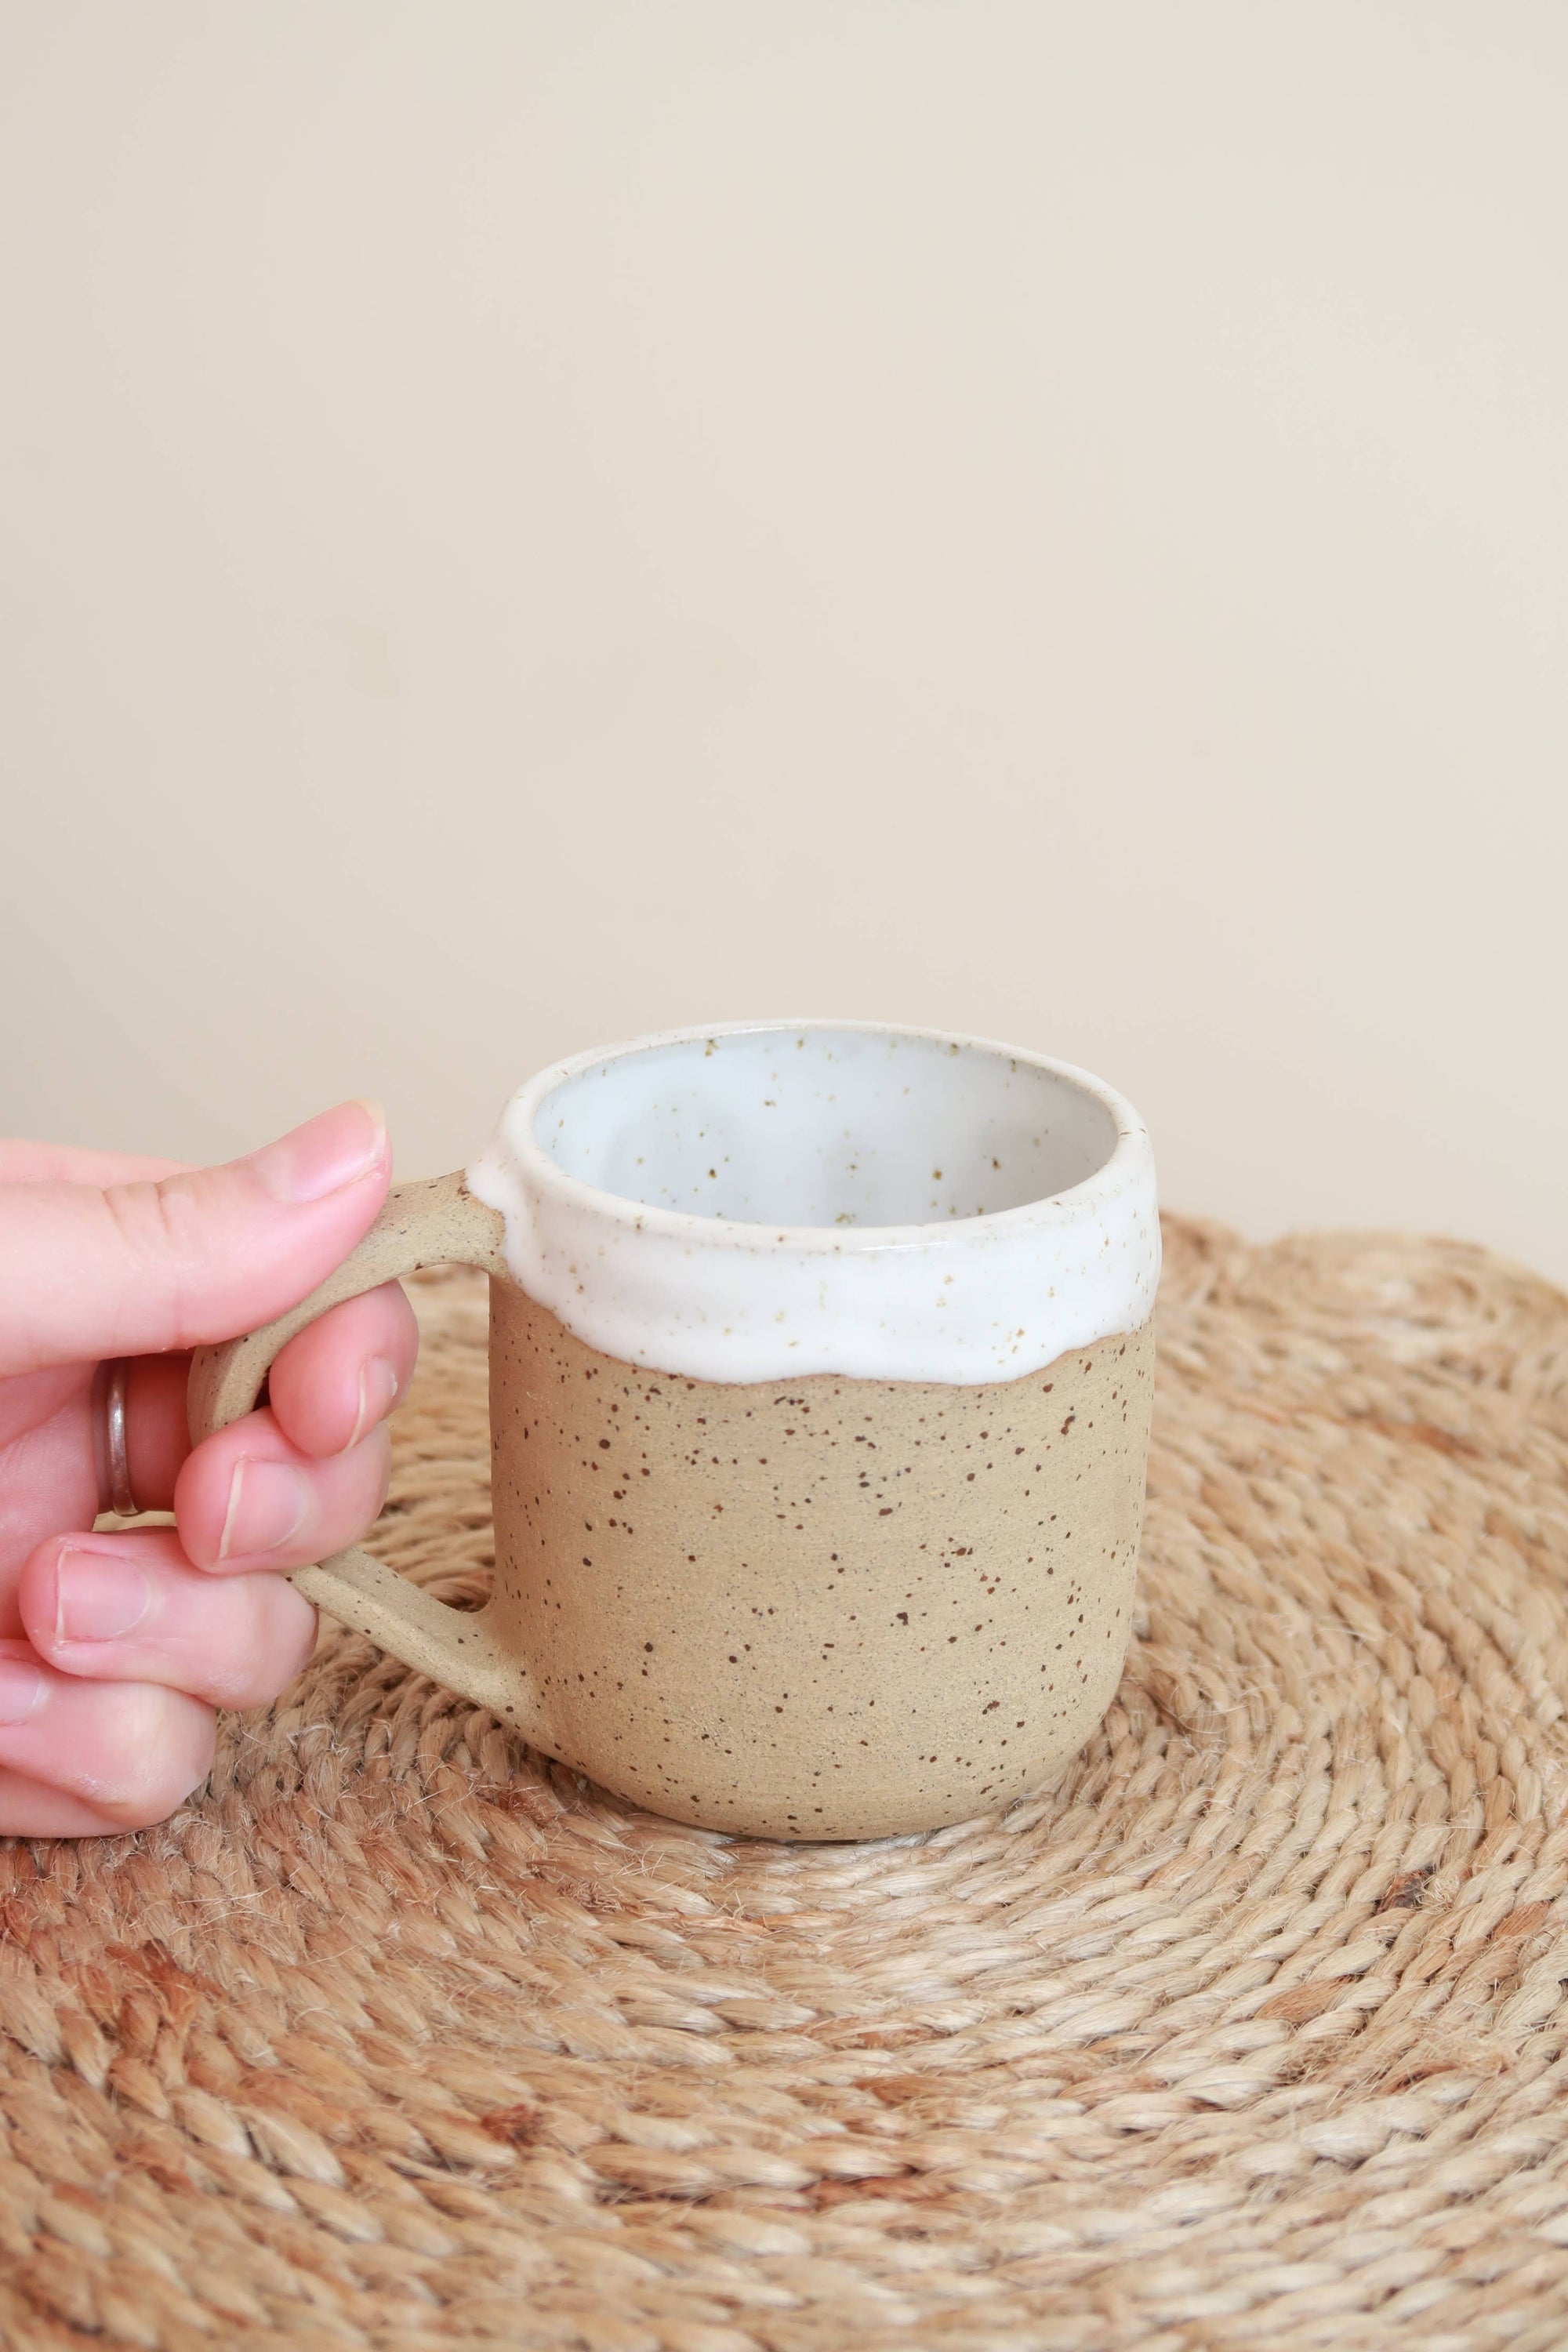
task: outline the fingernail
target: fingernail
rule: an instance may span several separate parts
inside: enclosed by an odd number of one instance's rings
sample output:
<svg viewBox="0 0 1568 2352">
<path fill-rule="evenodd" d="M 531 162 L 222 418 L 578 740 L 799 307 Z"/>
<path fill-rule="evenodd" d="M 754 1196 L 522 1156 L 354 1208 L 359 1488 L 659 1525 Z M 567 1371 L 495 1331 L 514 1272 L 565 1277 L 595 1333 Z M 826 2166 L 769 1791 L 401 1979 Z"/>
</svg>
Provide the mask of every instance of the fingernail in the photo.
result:
<svg viewBox="0 0 1568 2352">
<path fill-rule="evenodd" d="M 318 1201 L 362 1179 L 378 1164 L 386 1148 L 385 1116 L 378 1103 L 356 1099 L 322 1113 L 251 1156 L 247 1165 L 267 1192 L 281 1203 L 297 1204 Z"/>
<path fill-rule="evenodd" d="M 301 1475 L 287 1464 L 242 1458 L 236 1465 L 231 1481 L 226 1517 L 217 1555 L 219 1560 L 268 1551 L 286 1543 L 302 1524 L 310 1503 L 309 1492 Z"/>
<path fill-rule="evenodd" d="M 348 1444 L 352 1446 L 390 1411 L 398 1394 L 397 1370 L 389 1360 L 377 1356 L 365 1360 L 360 1370 L 357 1416 Z"/>
<path fill-rule="evenodd" d="M 141 1568 L 127 1557 L 70 1547 L 60 1553 L 57 1566 L 57 1640 L 63 1642 L 109 1641 L 130 1632 L 147 1614 L 152 1590 Z"/>
<path fill-rule="evenodd" d="M 0 1658 L 0 1724 L 13 1726 L 24 1724 L 34 1715 L 44 1697 L 47 1686 L 46 1677 L 39 1668 L 25 1660 Z"/>
</svg>

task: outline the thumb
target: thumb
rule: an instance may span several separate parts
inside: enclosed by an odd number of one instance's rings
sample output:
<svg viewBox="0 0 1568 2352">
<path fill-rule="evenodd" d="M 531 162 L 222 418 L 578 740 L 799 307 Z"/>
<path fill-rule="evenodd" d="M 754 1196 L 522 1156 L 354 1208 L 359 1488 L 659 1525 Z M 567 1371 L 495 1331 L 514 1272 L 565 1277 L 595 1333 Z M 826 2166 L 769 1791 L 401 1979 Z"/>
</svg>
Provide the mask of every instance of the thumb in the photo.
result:
<svg viewBox="0 0 1568 2352">
<path fill-rule="evenodd" d="M 351 1102 L 321 1114 L 250 1157 L 220 1168 L 101 1187 L 79 1183 L 0 1184 L 0 1374 L 103 1358 L 176 1349 L 227 1339 L 267 1322 L 302 1298 L 346 1256 L 370 1226 L 386 1194 L 391 1165 L 384 1114 L 374 1103 Z"/>
</svg>

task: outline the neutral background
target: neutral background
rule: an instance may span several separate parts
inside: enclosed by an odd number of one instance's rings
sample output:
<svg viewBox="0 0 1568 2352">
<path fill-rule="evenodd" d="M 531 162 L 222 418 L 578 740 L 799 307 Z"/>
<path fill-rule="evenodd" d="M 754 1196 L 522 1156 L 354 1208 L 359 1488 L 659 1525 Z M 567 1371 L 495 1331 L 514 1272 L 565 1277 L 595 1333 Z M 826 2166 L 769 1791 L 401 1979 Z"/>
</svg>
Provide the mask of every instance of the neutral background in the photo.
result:
<svg viewBox="0 0 1568 2352">
<path fill-rule="evenodd" d="M 466 1158 L 516 1081 L 562 1051 L 673 1023 L 814 1011 L 928 1021 L 1043 1046 L 1103 1071 L 1150 1117 L 1169 1201 L 1268 1233 L 1300 1223 L 1392 1223 L 1468 1233 L 1568 1278 L 1564 1068 L 1568 556 L 1568 8 L 1544 5 L 1115 5 L 1115 0 L 712 0 L 96 5 L 0 4 L 0 982 L 7 998 L 0 1127 L 208 1157 L 235 1152 L 351 1090 L 385 1097 L 405 1173 Z"/>
</svg>

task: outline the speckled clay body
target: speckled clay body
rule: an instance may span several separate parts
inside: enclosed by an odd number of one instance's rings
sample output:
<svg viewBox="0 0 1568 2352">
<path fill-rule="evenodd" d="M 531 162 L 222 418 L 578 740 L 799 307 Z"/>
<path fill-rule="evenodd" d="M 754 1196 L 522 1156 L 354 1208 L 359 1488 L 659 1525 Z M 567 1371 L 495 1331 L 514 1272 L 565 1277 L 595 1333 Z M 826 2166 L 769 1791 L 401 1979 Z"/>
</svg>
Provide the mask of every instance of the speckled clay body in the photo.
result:
<svg viewBox="0 0 1568 2352">
<path fill-rule="evenodd" d="M 809 1022 L 664 1036 L 559 1066 L 522 1089 L 471 1176 L 396 1187 L 373 1233 L 313 1297 L 265 1330 L 195 1359 L 189 1416 L 196 1438 L 248 1410 L 279 1349 L 328 1306 L 427 1263 L 470 1262 L 492 1276 L 491 1398 L 497 1565 L 493 1600 L 478 1616 L 453 1612 L 358 1549 L 295 1574 L 307 1596 L 622 1795 L 700 1826 L 785 1838 L 855 1838 L 935 1827 L 1003 1802 L 1043 1780 L 1083 1742 L 1117 1685 L 1129 1633 L 1148 1432 L 1160 1241 L 1148 1139 L 1135 1112 L 1100 1082 L 1045 1057 L 932 1033 Z"/>
<path fill-rule="evenodd" d="M 491 1398 L 500 1640 L 529 1662 L 548 1748 L 617 1791 L 676 1819 L 782 1838 L 847 1838 L 921 1829 L 968 1817 L 1037 1784 L 1081 1745 L 1115 1692 L 1129 1635 L 1152 1387 L 1152 1327 L 1110 1339 L 1013 1382 L 978 1385 L 860 1381 L 823 1374 L 793 1383 L 720 1384 L 648 1372 L 595 1354 L 509 1281 L 492 1286 Z"/>
</svg>

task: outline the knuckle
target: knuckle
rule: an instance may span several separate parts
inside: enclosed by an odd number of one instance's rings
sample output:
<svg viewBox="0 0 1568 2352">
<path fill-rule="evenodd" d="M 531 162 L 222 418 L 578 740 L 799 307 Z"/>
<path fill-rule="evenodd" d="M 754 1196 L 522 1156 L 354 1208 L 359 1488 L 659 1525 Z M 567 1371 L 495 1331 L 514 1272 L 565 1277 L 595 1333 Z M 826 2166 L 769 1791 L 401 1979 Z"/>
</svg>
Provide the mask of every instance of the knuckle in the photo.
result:
<svg viewBox="0 0 1568 2352">
<path fill-rule="evenodd" d="M 187 1301 L 210 1244 L 200 1198 L 184 1180 L 177 1178 L 160 1181 L 134 1181 L 105 1188 L 104 1207 L 126 1254 L 140 1271 L 152 1276 L 165 1306 L 165 1328 L 161 1345 L 167 1349 L 184 1344 L 187 1335 Z"/>
</svg>

